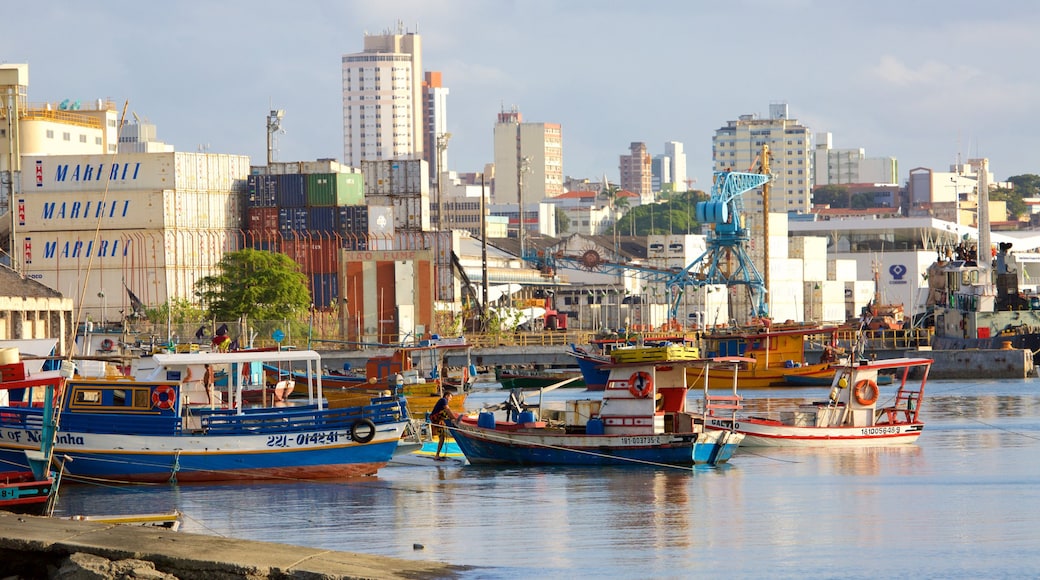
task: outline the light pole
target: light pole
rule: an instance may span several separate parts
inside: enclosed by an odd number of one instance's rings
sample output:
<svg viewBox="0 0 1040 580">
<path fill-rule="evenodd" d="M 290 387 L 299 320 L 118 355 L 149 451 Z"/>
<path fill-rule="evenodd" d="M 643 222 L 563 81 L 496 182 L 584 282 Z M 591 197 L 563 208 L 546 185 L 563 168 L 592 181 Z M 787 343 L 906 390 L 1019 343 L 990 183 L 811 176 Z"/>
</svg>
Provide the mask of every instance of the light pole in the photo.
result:
<svg viewBox="0 0 1040 580">
<path fill-rule="evenodd" d="M 438 212 L 437 219 L 437 231 L 443 231 L 443 203 L 442 180 L 445 173 L 444 165 L 446 160 L 444 156 L 448 146 L 448 142 L 453 134 L 450 133 L 441 133 L 437 135 L 436 142 L 437 157 L 436 161 L 437 165 L 436 169 L 437 171 L 436 177 L 437 181 L 437 208 Z"/>
<path fill-rule="evenodd" d="M 101 323 L 103 329 L 106 325 L 107 315 L 107 301 L 105 292 L 103 288 L 96 294 L 102 301 L 102 312 Z"/>
<path fill-rule="evenodd" d="M 278 110 L 271 110 L 267 118 L 267 163 L 269 167 L 273 162 L 273 135 L 281 129 L 281 121 L 284 116 L 285 111 L 280 109 Z"/>
<path fill-rule="evenodd" d="M 524 210 L 524 203 L 523 188 L 527 181 L 522 177 L 531 170 L 531 158 L 528 156 L 524 156 L 519 160 L 521 161 L 518 173 L 518 206 L 519 212 L 518 231 L 521 259 L 523 259 L 525 254 L 525 246 L 524 241 L 525 237 Z"/>
</svg>

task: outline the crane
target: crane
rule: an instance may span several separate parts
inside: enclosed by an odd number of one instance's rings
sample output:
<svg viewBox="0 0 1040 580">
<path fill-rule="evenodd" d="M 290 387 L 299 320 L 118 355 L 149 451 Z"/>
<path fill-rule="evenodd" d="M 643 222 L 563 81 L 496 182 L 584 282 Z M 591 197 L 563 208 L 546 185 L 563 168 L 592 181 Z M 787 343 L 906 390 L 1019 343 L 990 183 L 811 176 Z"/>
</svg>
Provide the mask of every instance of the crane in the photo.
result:
<svg viewBox="0 0 1040 580">
<path fill-rule="evenodd" d="M 745 286 L 752 297 L 752 317 L 767 317 L 766 285 L 763 278 L 746 250 L 751 233 L 745 225 L 743 194 L 766 184 L 772 179 L 768 173 L 753 173 L 716 171 L 709 200 L 696 203 L 695 212 L 697 222 L 713 225 L 707 236 L 705 252 L 680 271 L 618 263 L 603 259 L 596 250 L 590 249 L 577 256 L 542 251 L 526 253 L 524 259 L 536 263 L 543 272 L 553 273 L 560 267 L 611 272 L 638 271 L 647 282 L 662 283 L 670 290 L 669 319 L 676 322 L 683 294 L 688 287 L 699 288 L 710 285 Z"/>
</svg>

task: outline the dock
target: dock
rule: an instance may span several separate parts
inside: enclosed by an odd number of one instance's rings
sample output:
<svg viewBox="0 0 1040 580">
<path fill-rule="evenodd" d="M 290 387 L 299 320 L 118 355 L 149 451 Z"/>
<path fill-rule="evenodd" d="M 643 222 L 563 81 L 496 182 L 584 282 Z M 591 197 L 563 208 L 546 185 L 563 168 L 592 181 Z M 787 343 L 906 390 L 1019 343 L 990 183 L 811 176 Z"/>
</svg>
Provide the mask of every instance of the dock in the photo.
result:
<svg viewBox="0 0 1040 580">
<path fill-rule="evenodd" d="M 452 578 L 471 568 L 426 561 L 412 560 L 180 532 L 158 527 L 95 522 L 31 516 L 0 512 L 0 552 L 6 556 L 0 560 L 0 577 L 49 578 L 48 565 L 55 569 L 62 566 L 99 567 L 109 562 L 119 563 L 120 568 L 151 568 L 169 577 L 150 572 L 150 577 L 203 578 L 316 578 L 337 579 L 378 578 L 383 579 Z"/>
</svg>

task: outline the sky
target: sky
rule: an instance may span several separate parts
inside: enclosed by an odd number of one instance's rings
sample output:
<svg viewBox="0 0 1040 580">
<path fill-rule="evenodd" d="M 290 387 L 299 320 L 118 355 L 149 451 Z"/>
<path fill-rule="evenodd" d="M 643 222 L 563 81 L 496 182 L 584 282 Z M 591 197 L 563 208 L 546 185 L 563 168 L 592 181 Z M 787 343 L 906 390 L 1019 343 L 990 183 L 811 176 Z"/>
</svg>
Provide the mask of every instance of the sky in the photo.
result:
<svg viewBox="0 0 1040 580">
<path fill-rule="evenodd" d="M 158 138 L 179 150 L 248 155 L 255 166 L 266 163 L 266 116 L 272 108 L 285 110 L 284 133 L 277 136 L 276 162 L 342 157 L 341 56 L 363 51 L 363 36 L 396 30 L 399 23 L 422 36 L 424 70 L 441 72 L 448 90 L 449 169 L 476 173 L 493 160 L 493 128 L 498 112 L 517 106 L 525 121 L 561 124 L 565 177 L 618 180 L 620 158 L 633 142 L 645 142 L 651 155 L 663 154 L 665 141 L 683 142 L 694 189 L 710 188 L 713 132 L 743 114 L 767 117 L 770 103 L 788 103 L 790 116 L 815 132 L 831 132 L 835 149 L 864 148 L 867 157 L 896 157 L 902 183 L 916 166 L 947 172 L 951 164 L 987 156 L 996 179 L 1040 171 L 1037 142 L 1040 75 L 1035 63 L 1040 50 L 1040 3 L 1030 0 L 978 1 L 690 0 L 381 0 L 355 1 L 183 0 L 171 2 L 53 0 L 8 14 L 0 43 L 0 63 L 28 63 L 30 102 L 109 99 L 157 126 Z"/>
</svg>

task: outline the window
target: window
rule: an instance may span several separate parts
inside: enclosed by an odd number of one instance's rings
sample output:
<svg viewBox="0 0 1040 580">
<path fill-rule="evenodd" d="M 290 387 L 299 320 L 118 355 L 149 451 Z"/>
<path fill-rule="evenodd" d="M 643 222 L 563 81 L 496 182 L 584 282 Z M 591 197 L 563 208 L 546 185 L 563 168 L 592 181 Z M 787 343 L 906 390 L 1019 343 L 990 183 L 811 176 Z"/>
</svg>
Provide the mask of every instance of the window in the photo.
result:
<svg viewBox="0 0 1040 580">
<path fill-rule="evenodd" d="M 68 132 L 63 132 L 63 140 L 66 141 L 71 141 L 71 134 Z"/>
<path fill-rule="evenodd" d="M 79 138 L 80 143 L 87 143 L 87 136 L 85 135 L 80 135 Z"/>
<path fill-rule="evenodd" d="M 46 133 L 46 138 L 53 139 L 55 135 L 53 130 L 47 130 Z"/>
</svg>

